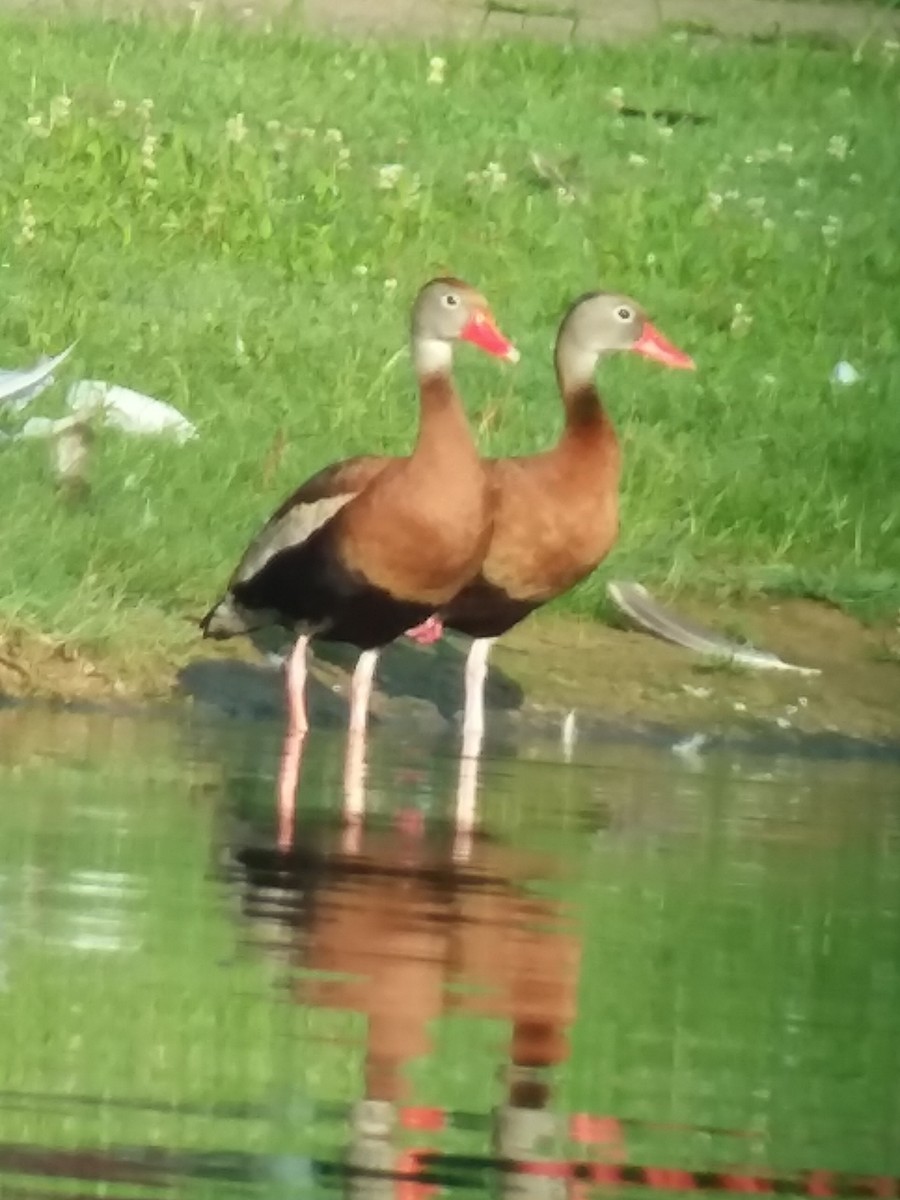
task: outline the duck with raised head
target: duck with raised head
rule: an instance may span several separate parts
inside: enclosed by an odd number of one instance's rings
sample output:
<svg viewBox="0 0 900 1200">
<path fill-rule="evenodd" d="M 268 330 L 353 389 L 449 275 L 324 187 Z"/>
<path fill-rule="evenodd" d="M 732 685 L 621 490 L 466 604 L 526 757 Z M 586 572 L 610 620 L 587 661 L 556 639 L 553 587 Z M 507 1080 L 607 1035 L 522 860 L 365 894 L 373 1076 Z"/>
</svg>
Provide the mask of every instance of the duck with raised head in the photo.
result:
<svg viewBox="0 0 900 1200">
<path fill-rule="evenodd" d="M 437 278 L 425 285 L 416 297 L 411 316 L 411 354 L 419 389 L 420 409 L 418 436 L 411 454 L 404 458 L 360 457 L 326 467 L 299 487 L 276 511 L 245 551 L 223 596 L 200 623 L 204 637 L 225 638 L 247 634 L 273 625 L 287 628 L 297 639 L 285 666 L 288 720 L 278 787 L 281 811 L 292 806 L 299 764 L 299 742 L 307 728 L 305 696 L 307 643 L 313 638 L 352 644 L 361 650 L 351 685 L 350 732 L 364 732 L 372 681 L 379 649 L 442 607 L 477 572 L 491 539 L 493 497 L 451 374 L 454 342 L 467 341 L 493 356 L 516 361 L 519 353 L 499 330 L 484 296 L 457 278 Z"/>
<path fill-rule="evenodd" d="M 564 428 L 558 443 L 547 451 L 527 456 L 488 460 L 485 465 L 497 495 L 491 543 L 479 573 L 424 626 L 430 639 L 439 636 L 441 625 L 474 638 L 467 660 L 464 743 L 477 753 L 484 725 L 483 698 L 489 653 L 494 641 L 540 606 L 568 591 L 590 574 L 607 555 L 617 539 L 620 449 L 614 426 L 602 402 L 594 377 L 600 358 L 614 351 L 630 351 L 673 368 L 694 369 L 693 360 L 663 337 L 633 299 L 613 292 L 592 292 L 572 303 L 559 326 L 554 358 L 557 381 L 564 408 Z"/>
</svg>

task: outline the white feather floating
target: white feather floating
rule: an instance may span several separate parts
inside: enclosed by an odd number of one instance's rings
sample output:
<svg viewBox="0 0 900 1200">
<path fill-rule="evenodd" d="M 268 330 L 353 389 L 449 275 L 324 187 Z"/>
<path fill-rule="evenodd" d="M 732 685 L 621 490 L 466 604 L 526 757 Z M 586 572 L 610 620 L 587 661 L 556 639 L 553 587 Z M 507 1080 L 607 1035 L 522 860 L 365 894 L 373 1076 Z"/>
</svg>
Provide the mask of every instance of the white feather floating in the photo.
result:
<svg viewBox="0 0 900 1200">
<path fill-rule="evenodd" d="M 609 596 L 621 611 L 639 626 L 665 640 L 701 654 L 750 668 L 789 671 L 809 676 L 822 674 L 819 669 L 803 667 L 786 662 L 773 653 L 731 641 L 720 635 L 686 621 L 657 602 L 641 584 L 629 581 L 611 581 L 607 588 Z"/>
</svg>

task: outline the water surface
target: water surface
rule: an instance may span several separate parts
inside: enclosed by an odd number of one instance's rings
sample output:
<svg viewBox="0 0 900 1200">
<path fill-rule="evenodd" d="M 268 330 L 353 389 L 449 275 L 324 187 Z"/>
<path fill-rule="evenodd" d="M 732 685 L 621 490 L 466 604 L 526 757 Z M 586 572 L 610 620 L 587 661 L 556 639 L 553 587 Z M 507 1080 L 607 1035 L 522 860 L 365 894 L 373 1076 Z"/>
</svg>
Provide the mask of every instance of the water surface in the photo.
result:
<svg viewBox="0 0 900 1200">
<path fill-rule="evenodd" d="M 554 744 L 489 757 L 481 764 L 476 835 L 462 838 L 453 828 L 459 773 L 452 740 L 403 742 L 396 731 L 374 730 L 365 781 L 366 823 L 350 835 L 342 824 L 344 744 L 341 734 L 315 731 L 307 744 L 292 844 L 279 850 L 272 797 L 279 731 L 275 724 L 171 715 L 151 719 L 9 707 L 0 712 L 0 1197 L 254 1197 L 486 1195 L 552 1197 L 705 1190 L 895 1196 L 900 1163 L 900 771 L 888 765 L 712 756 L 686 761 L 666 750 L 621 746 L 587 747 L 566 764 Z"/>
</svg>

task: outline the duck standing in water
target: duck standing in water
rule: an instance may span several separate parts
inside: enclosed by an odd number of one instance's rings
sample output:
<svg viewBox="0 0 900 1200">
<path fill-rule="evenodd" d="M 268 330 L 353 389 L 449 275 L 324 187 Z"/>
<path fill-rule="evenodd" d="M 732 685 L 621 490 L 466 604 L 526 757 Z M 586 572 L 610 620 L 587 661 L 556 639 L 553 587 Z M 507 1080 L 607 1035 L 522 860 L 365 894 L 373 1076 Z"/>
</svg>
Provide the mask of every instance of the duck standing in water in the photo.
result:
<svg viewBox="0 0 900 1200">
<path fill-rule="evenodd" d="M 454 342 L 467 340 L 493 356 L 516 361 L 519 353 L 499 331 L 484 297 L 459 279 L 439 277 L 422 287 L 411 312 L 411 354 L 419 388 L 420 412 L 418 436 L 412 453 L 406 458 L 361 457 L 328 466 L 308 480 L 280 506 L 245 551 L 223 596 L 200 623 L 204 637 L 230 638 L 274 625 L 288 628 L 297 639 L 285 667 L 288 719 L 277 786 L 281 816 L 293 808 L 302 742 L 308 727 L 305 699 L 307 645 L 312 638 L 352 644 L 361 650 L 351 684 L 350 733 L 363 735 L 379 649 L 442 608 L 478 570 L 491 539 L 493 496 L 451 375 Z"/>
<path fill-rule="evenodd" d="M 594 291 L 572 303 L 559 326 L 554 355 L 556 375 L 564 411 L 564 428 L 558 443 L 547 451 L 527 456 L 487 460 L 485 469 L 498 497 L 490 543 L 479 572 L 424 625 L 424 635 L 434 641 L 443 626 L 473 637 L 466 664 L 466 695 L 464 717 L 464 754 L 478 754 L 484 727 L 484 690 L 489 654 L 494 641 L 543 604 L 560 596 L 587 577 L 607 555 L 617 539 L 620 449 L 614 426 L 603 404 L 594 377 L 600 358 L 613 351 L 630 351 L 673 368 L 694 369 L 693 360 L 661 335 L 635 301 L 621 294 Z"/>
</svg>

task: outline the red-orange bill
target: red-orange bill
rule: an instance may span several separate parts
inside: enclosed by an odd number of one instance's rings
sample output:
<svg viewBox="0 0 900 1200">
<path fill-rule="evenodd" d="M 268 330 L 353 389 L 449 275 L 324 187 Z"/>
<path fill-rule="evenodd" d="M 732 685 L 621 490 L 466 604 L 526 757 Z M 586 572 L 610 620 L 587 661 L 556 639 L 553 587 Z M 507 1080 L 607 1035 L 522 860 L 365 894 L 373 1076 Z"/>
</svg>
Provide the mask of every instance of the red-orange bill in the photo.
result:
<svg viewBox="0 0 900 1200">
<path fill-rule="evenodd" d="M 645 321 L 641 335 L 635 342 L 632 347 L 635 352 L 673 368 L 688 369 L 695 369 L 695 364 L 692 358 L 671 343 L 649 322 Z"/>
<path fill-rule="evenodd" d="M 461 338 L 475 345 L 492 356 L 503 358 L 516 363 L 520 356 L 518 350 L 500 331 L 490 314 L 482 311 L 472 316 L 460 334 Z"/>
</svg>

